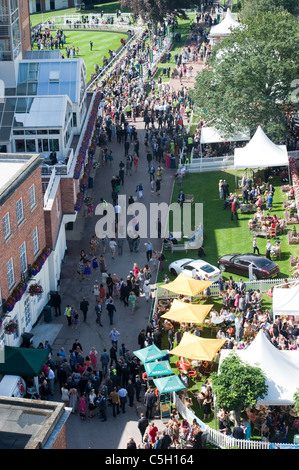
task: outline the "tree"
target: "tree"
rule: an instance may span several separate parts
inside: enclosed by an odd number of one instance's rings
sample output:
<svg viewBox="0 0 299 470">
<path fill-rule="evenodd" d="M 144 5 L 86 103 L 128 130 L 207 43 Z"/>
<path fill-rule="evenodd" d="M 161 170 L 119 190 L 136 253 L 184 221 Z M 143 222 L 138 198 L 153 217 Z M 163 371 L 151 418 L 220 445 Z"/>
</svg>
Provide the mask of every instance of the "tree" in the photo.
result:
<svg viewBox="0 0 299 470">
<path fill-rule="evenodd" d="M 296 389 L 296 392 L 294 394 L 294 407 L 297 413 L 298 416 L 299 410 L 299 389 Z"/>
<path fill-rule="evenodd" d="M 267 394 L 268 388 L 265 376 L 262 370 L 258 367 L 254 367 L 241 361 L 241 360 L 236 354 L 232 354 L 224 359 L 220 367 L 220 374 L 212 373 L 211 376 L 213 389 L 216 399 L 217 408 L 223 408 L 227 411 L 234 411 L 237 423 L 240 424 L 240 416 L 243 409 L 248 407 L 250 408 L 255 406 L 259 398 L 262 399 Z"/>
<path fill-rule="evenodd" d="M 283 9 L 294 15 L 298 15 L 299 11 L 299 7 L 298 0 L 241 0 L 241 11 L 240 15 L 243 20 L 245 20 L 255 15 L 259 12 L 265 12 L 274 11 L 277 9 Z"/>
<path fill-rule="evenodd" d="M 299 77 L 299 32 L 297 19 L 285 11 L 260 13 L 239 28 L 233 29 L 229 37 L 224 39 L 221 43 L 212 50 L 212 56 L 207 67 L 198 75 L 192 95 L 193 101 L 204 113 L 203 118 L 207 121 L 211 121 L 215 127 L 230 135 L 239 130 L 249 127 L 254 132 L 259 124 L 269 137 L 274 140 L 279 141 L 288 134 L 285 106 L 289 104 L 292 91 L 292 81 Z"/>
<path fill-rule="evenodd" d="M 156 33 L 157 24 L 163 22 L 167 16 L 167 15 L 178 16 L 186 20 L 187 16 L 185 10 L 201 4 L 201 0 L 120 0 L 121 8 L 128 8 L 135 17 L 141 16 L 142 19 L 146 22 L 152 22 L 154 31 Z"/>
</svg>

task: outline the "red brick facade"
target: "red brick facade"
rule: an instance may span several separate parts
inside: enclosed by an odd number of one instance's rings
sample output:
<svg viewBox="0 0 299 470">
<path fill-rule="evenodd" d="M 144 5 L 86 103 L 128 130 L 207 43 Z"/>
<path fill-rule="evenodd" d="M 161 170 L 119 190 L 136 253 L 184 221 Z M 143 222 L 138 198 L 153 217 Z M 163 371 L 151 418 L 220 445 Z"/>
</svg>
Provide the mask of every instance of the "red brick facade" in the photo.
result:
<svg viewBox="0 0 299 470">
<path fill-rule="evenodd" d="M 24 58 L 25 52 L 25 51 L 30 50 L 31 50 L 31 38 L 30 23 L 29 6 L 29 2 L 26 0 L 18 0 L 19 8 L 20 27 L 21 31 L 22 53 L 22 58 Z"/>
<path fill-rule="evenodd" d="M 40 252 L 46 245 L 43 205 L 43 199 L 41 179 L 41 167 L 39 166 L 32 171 L 28 170 L 28 175 L 26 178 L 0 206 L 0 251 L 1 255 L 0 272 L 0 281 L 2 298 L 7 298 L 13 289 L 8 290 L 7 263 L 13 257 L 14 276 L 15 280 L 14 288 L 21 280 L 21 262 L 19 249 L 23 242 L 26 242 L 27 265 L 32 264 Z M 5 241 L 4 237 L 4 232 L 3 217 L 9 212 L 11 234 Z M 18 225 L 17 220 L 16 203 L 22 197 L 24 218 Z M 37 227 L 38 233 L 38 242 L 39 250 L 35 256 L 33 250 L 33 238 L 32 233 L 35 227 Z M 34 184 L 35 190 L 35 198 L 36 204 L 32 210 L 30 204 L 30 187 Z"/>
</svg>

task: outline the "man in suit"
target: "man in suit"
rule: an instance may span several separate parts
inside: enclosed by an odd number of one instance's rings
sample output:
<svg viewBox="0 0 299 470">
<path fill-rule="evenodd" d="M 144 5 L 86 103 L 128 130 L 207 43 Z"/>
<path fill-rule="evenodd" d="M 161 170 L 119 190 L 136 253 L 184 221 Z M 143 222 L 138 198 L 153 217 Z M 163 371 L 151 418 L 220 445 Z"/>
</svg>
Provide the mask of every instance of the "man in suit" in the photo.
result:
<svg viewBox="0 0 299 470">
<path fill-rule="evenodd" d="M 141 413 L 140 418 L 138 421 L 138 428 L 140 432 L 141 436 L 141 439 L 143 443 L 143 439 L 147 426 L 148 428 L 149 423 L 148 419 L 144 416 L 144 413 Z"/>
<path fill-rule="evenodd" d="M 87 315 L 89 303 L 84 296 L 80 304 L 80 310 L 82 311 L 84 319 L 84 322 L 86 322 Z"/>
</svg>

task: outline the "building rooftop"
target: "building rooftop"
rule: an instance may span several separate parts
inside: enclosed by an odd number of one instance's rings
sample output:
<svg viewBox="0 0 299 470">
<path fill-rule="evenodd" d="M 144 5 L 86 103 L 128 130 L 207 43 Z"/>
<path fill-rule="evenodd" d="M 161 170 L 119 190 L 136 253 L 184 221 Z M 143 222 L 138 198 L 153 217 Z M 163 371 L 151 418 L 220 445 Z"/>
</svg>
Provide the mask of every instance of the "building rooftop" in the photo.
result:
<svg viewBox="0 0 299 470">
<path fill-rule="evenodd" d="M 19 449 L 30 449 L 51 448 L 55 440 L 69 416 L 71 410 L 65 407 L 63 403 L 54 402 L 50 402 L 39 400 L 24 399 L 13 397 L 6 397 L 0 396 L 0 449 L 12 450 Z"/>
<path fill-rule="evenodd" d="M 2 204 L 26 178 L 26 177 L 40 165 L 41 165 L 41 159 L 39 154 L 18 154 L 0 153 L 0 204 Z"/>
</svg>

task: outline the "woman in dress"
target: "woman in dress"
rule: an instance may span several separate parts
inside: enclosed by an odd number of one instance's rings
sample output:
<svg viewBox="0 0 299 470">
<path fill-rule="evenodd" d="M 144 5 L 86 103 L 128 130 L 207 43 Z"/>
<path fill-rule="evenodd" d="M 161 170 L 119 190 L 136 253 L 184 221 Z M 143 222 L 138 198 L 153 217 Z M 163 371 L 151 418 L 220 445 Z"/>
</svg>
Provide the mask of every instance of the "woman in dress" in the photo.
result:
<svg viewBox="0 0 299 470">
<path fill-rule="evenodd" d="M 98 353 L 95 348 L 96 347 L 92 347 L 89 355 L 93 369 L 96 370 L 97 368 Z"/>
<path fill-rule="evenodd" d="M 99 265 L 98 264 L 98 260 L 96 256 L 94 256 L 92 260 L 92 266 L 94 273 L 96 273 Z"/>
<path fill-rule="evenodd" d="M 129 303 L 131 307 L 131 313 L 133 316 L 134 312 L 136 305 L 136 297 L 133 291 L 131 291 L 128 299 Z"/>
<path fill-rule="evenodd" d="M 85 393 L 83 393 L 79 400 L 79 413 L 82 421 L 83 420 L 86 418 L 86 410 L 87 412 L 86 403 L 86 397 Z"/>
<path fill-rule="evenodd" d="M 75 413 L 77 409 L 78 401 L 78 392 L 76 388 L 71 388 L 69 392 L 69 405 L 72 409 L 72 413 Z"/>
<path fill-rule="evenodd" d="M 84 263 L 81 258 L 80 261 L 78 263 L 77 268 L 77 272 L 79 276 L 79 279 L 81 282 L 84 276 Z"/>
<path fill-rule="evenodd" d="M 91 272 L 91 265 L 89 261 L 86 261 L 86 262 L 84 266 L 84 277 L 88 280 L 90 280 Z"/>
<path fill-rule="evenodd" d="M 100 288 L 97 280 L 96 279 L 93 287 L 92 292 L 93 293 L 95 297 L 95 300 L 97 303 L 100 299 Z"/>
<path fill-rule="evenodd" d="M 94 389 L 91 389 L 91 390 L 88 397 L 88 402 L 89 416 L 90 418 L 94 417 L 94 411 L 96 408 L 96 401 L 97 397 L 95 393 Z"/>
<path fill-rule="evenodd" d="M 69 391 L 65 382 L 61 388 L 61 400 L 64 402 L 65 406 L 69 406 Z"/>
</svg>

